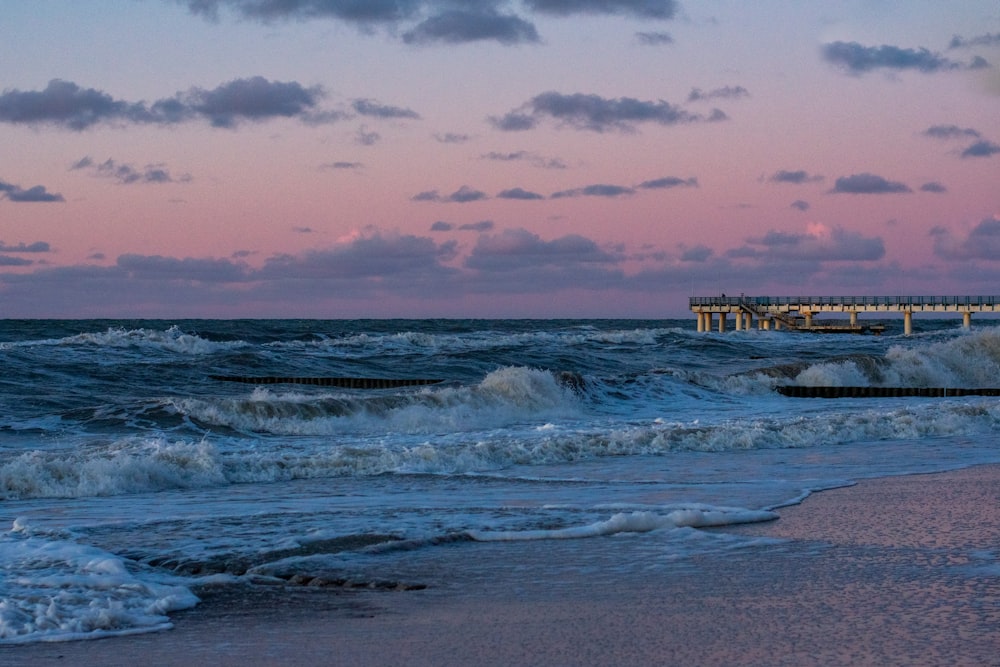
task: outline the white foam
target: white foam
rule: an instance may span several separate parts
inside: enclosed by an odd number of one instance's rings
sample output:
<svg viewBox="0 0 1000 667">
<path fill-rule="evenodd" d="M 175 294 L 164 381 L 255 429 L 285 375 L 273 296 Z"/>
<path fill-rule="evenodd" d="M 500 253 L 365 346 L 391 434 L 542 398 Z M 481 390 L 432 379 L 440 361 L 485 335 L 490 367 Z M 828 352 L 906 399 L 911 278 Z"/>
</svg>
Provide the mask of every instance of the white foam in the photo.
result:
<svg viewBox="0 0 1000 667">
<path fill-rule="evenodd" d="M 577 539 L 612 535 L 620 533 L 641 533 L 664 529 L 685 527 L 698 528 L 767 521 L 777 519 L 777 514 L 767 511 L 700 506 L 676 509 L 664 514 L 647 511 L 615 514 L 608 519 L 587 525 L 553 529 L 498 531 L 467 531 L 474 540 L 485 542 L 565 539 Z"/>
<path fill-rule="evenodd" d="M 22 643 L 87 639 L 160 630 L 172 627 L 167 613 L 194 606 L 199 600 L 185 586 L 152 579 L 131 571 L 123 560 L 108 552 L 56 536 L 31 535 L 30 527 L 18 520 L 11 532 L 0 536 L 0 643 Z"/>
</svg>

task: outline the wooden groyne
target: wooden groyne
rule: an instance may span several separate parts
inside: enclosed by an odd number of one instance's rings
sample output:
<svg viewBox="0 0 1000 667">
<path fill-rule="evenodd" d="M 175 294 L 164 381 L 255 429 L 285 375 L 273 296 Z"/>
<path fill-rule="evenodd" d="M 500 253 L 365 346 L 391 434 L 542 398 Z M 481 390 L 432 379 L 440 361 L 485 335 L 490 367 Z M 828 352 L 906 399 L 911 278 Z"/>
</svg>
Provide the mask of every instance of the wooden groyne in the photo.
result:
<svg viewBox="0 0 1000 667">
<path fill-rule="evenodd" d="M 1000 296 L 750 296 L 726 297 L 722 296 L 691 297 L 689 307 L 697 316 L 697 331 L 702 332 L 712 331 L 716 317 L 718 332 L 726 332 L 728 315 L 734 315 L 736 330 L 750 329 L 755 318 L 759 329 L 783 329 L 821 333 L 881 333 L 883 326 L 859 324 L 859 313 L 875 313 L 902 312 L 904 317 L 904 334 L 911 335 L 913 312 L 962 314 L 964 327 L 970 328 L 972 313 L 1000 312 Z M 825 313 L 841 313 L 849 315 L 849 325 L 830 325 L 814 320 L 815 316 Z"/>
<path fill-rule="evenodd" d="M 404 378 L 327 377 L 297 377 L 275 376 L 238 376 L 210 375 L 213 380 L 260 385 L 287 384 L 307 385 L 355 389 L 386 389 L 437 384 L 444 381 L 440 379 Z"/>
<path fill-rule="evenodd" d="M 870 398 L 893 397 L 950 397 L 973 396 L 1000 396 L 1000 388 L 904 387 L 860 386 L 812 386 L 784 385 L 776 387 L 777 391 L 786 396 L 798 398 Z"/>
</svg>

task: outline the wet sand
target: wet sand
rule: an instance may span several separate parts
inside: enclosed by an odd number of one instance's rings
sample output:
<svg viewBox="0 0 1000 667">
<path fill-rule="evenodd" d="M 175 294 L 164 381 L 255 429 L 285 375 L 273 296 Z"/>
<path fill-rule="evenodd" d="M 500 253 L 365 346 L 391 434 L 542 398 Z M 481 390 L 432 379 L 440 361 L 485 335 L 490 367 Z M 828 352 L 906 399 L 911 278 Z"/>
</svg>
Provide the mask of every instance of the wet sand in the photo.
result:
<svg viewBox="0 0 1000 667">
<path fill-rule="evenodd" d="M 673 567 L 588 588 L 587 563 L 567 562 L 559 581 L 523 582 L 510 564 L 497 563 L 493 578 L 477 590 L 435 588 L 419 591 L 371 591 L 259 587 L 252 590 L 223 590 L 208 594 L 198 608 L 175 615 L 175 628 L 166 632 L 92 641 L 0 647 L 0 664 L 31 665 L 549 665 L 1000 665 L 1000 466 L 983 466 L 956 472 L 865 481 L 855 486 L 813 495 L 801 505 L 780 510 L 780 520 L 726 529 L 730 532 L 767 538 L 753 545 L 678 561 Z"/>
</svg>

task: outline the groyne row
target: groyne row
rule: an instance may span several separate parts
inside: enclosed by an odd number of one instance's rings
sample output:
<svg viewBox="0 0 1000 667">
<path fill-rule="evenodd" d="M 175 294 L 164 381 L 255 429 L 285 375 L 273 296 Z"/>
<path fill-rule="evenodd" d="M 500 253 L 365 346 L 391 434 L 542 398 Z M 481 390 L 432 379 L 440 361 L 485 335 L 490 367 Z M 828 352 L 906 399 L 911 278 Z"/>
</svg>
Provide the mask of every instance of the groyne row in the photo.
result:
<svg viewBox="0 0 1000 667">
<path fill-rule="evenodd" d="M 972 396 L 1000 396 L 1000 388 L 909 387 L 851 386 L 813 386 L 783 385 L 775 388 L 778 392 L 786 396 L 800 398 L 867 398 L 890 397 L 949 397 Z"/>
</svg>

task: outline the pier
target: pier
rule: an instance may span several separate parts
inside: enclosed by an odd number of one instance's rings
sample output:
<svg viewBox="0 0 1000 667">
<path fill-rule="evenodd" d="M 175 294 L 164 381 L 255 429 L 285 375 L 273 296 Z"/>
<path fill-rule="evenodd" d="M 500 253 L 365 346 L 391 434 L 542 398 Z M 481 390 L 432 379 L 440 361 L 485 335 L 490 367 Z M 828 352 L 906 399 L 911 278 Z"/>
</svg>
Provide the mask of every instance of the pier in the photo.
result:
<svg viewBox="0 0 1000 667">
<path fill-rule="evenodd" d="M 913 312 L 962 314 L 964 328 L 970 328 L 972 313 L 1000 312 L 1000 296 L 770 296 L 766 297 L 741 295 L 736 297 L 721 296 L 690 297 L 690 309 L 696 314 L 698 332 L 713 331 L 713 320 L 717 320 L 717 331 L 726 332 L 728 316 L 733 315 L 736 331 L 752 328 L 754 318 L 760 330 L 779 329 L 819 333 L 880 333 L 885 328 L 880 325 L 867 325 L 859 322 L 859 313 L 902 312 L 904 317 L 904 335 L 911 335 Z M 814 317 L 823 313 L 843 313 L 848 315 L 848 324 L 825 324 Z"/>
</svg>

